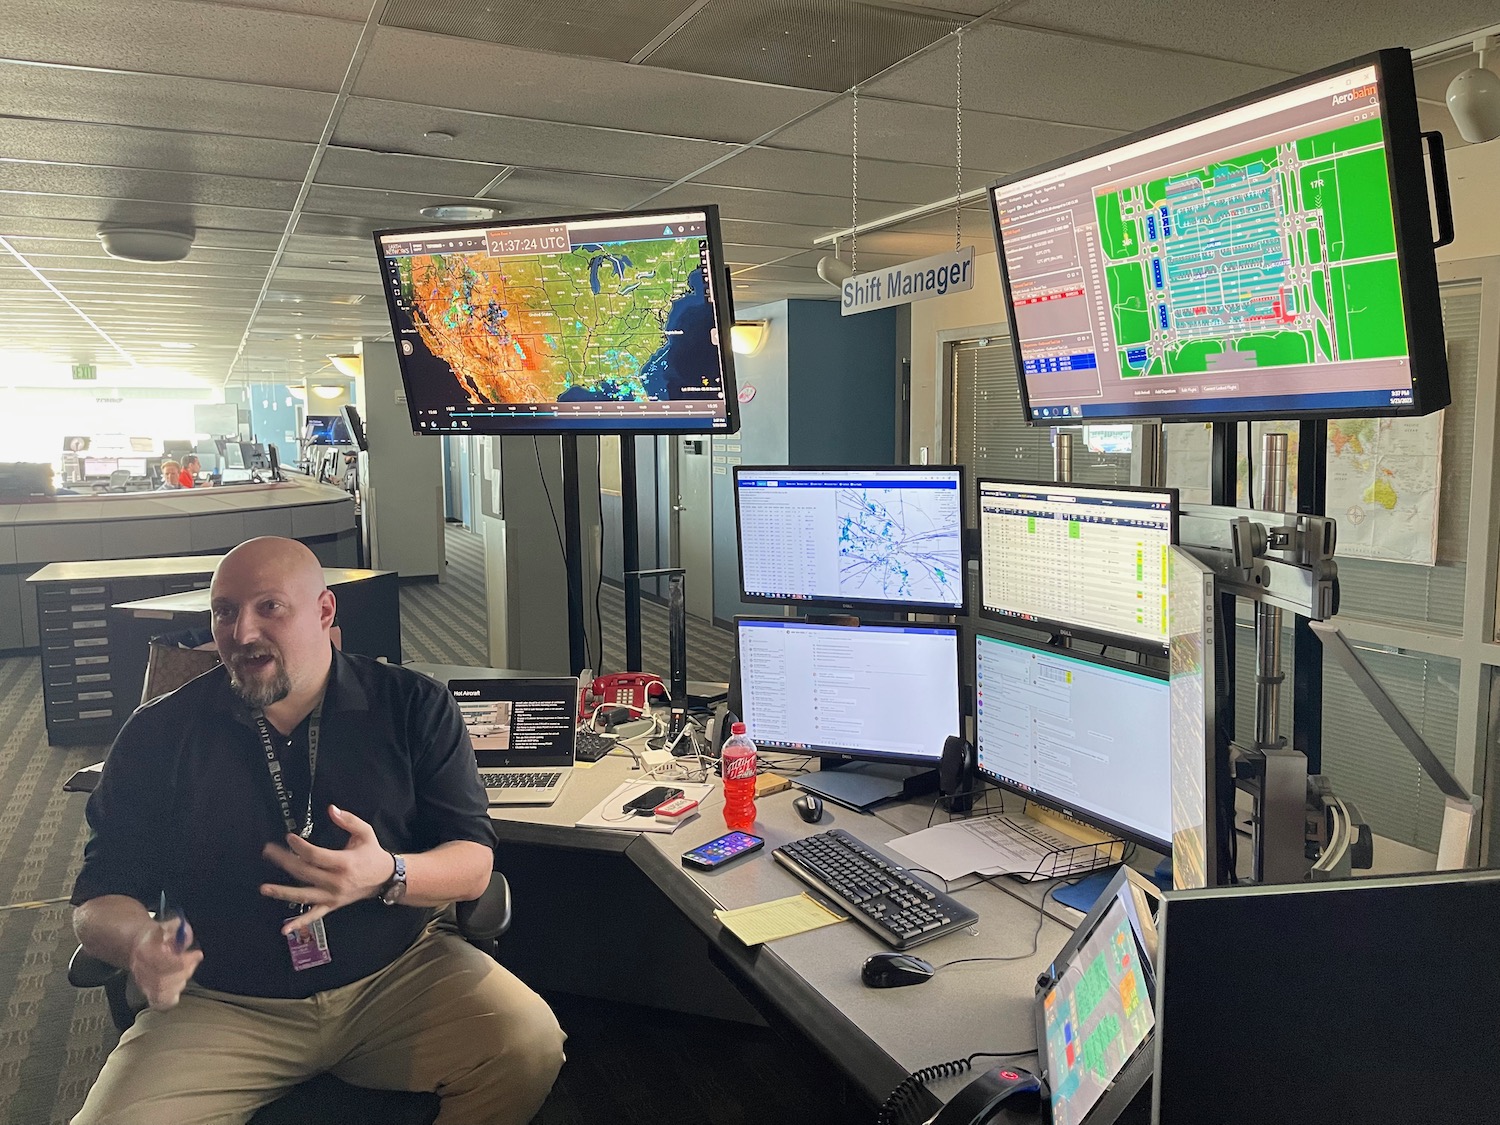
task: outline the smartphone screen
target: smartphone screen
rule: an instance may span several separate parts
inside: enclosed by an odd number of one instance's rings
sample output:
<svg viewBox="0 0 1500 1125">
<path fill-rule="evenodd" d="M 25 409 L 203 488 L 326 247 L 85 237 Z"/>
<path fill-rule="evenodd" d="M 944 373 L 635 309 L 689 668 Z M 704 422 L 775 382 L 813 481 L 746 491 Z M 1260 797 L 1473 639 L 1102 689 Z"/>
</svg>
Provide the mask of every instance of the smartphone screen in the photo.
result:
<svg viewBox="0 0 1500 1125">
<path fill-rule="evenodd" d="M 715 867 L 737 857 L 760 849 L 765 841 L 761 838 L 744 832 L 735 831 L 726 834 L 683 854 L 682 861 L 684 865 L 707 869 Z"/>
<path fill-rule="evenodd" d="M 637 796 L 622 806 L 622 811 L 631 811 L 638 815 L 650 815 L 657 806 L 669 800 L 683 795 L 683 789 L 666 786 L 657 786 Z"/>
</svg>

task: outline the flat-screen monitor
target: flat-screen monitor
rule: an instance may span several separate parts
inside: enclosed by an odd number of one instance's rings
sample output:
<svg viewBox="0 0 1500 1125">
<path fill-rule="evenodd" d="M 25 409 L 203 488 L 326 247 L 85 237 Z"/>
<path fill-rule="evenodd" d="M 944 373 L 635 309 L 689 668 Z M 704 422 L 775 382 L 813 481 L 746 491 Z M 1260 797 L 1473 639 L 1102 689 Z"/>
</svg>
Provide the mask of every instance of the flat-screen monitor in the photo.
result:
<svg viewBox="0 0 1500 1125">
<path fill-rule="evenodd" d="M 312 445 L 343 445 L 352 444 L 352 438 L 348 431 L 344 417 L 340 414 L 330 415 L 309 415 L 305 418 L 302 441 Z"/>
<path fill-rule="evenodd" d="M 1112 834 L 1169 852 L 1172 838 L 1169 686 L 1164 676 L 1142 666 L 1118 665 L 1106 659 L 975 633 L 976 760 L 979 773 L 1003 787 Z"/>
<path fill-rule="evenodd" d="M 793 619 L 740 618 L 737 622 L 739 675 L 747 733 L 760 749 L 841 755 L 865 761 L 933 765 L 941 759 L 943 743 L 960 730 L 957 631 L 952 625 L 864 625 L 856 627 L 819 624 Z"/>
<path fill-rule="evenodd" d="M 1495 1013 L 1500 1010 L 1500 981 L 1489 936 L 1500 913 L 1500 872 L 1490 870 L 1166 893 L 1161 913 L 1153 1121 L 1284 1125 L 1288 1122 L 1465 1122 L 1491 1120 L 1500 1099 L 1500 1072 L 1493 1050 Z"/>
<path fill-rule="evenodd" d="M 1308 75 L 1000 181 L 989 191 L 1024 410 L 1032 424 L 1123 419 L 1425 414 L 1448 405 L 1450 396 L 1413 71 L 1408 52 L 1390 49 Z"/>
<path fill-rule="evenodd" d="M 1179 547 L 1171 547 L 1168 560 L 1169 666 L 1173 881 L 1177 889 L 1198 888 L 1218 884 L 1218 822 L 1216 796 L 1215 709 L 1215 616 L 1214 575 L 1212 570 Z"/>
<path fill-rule="evenodd" d="M 145 478 L 148 474 L 148 459 L 143 457 L 137 458 L 119 458 L 118 463 L 118 468 L 129 472 L 133 478 Z"/>
<path fill-rule="evenodd" d="M 1156 915 L 1161 894 L 1128 867 L 1121 867 L 1040 981 L 1034 1006 L 1041 1073 L 1050 1092 L 1050 1125 L 1101 1125 L 1122 1119 L 1122 1109 L 1148 1100 L 1143 1091 L 1150 1079 L 1154 1052 L 1154 964 L 1158 943 Z"/>
<path fill-rule="evenodd" d="M 235 470 L 248 469 L 243 456 L 242 445 L 237 442 L 227 442 L 224 446 L 224 459 L 226 468 Z"/>
<path fill-rule="evenodd" d="M 83 458 L 81 462 L 81 471 L 84 478 L 97 477 L 107 477 L 121 467 L 119 460 L 114 458 Z"/>
<path fill-rule="evenodd" d="M 361 451 L 366 451 L 368 447 L 365 431 L 361 417 L 356 407 L 351 404 L 346 404 L 340 408 L 340 413 L 348 432 L 350 441 Z"/>
<path fill-rule="evenodd" d="M 978 482 L 981 612 L 1000 621 L 1046 628 L 1067 636 L 1079 636 L 1164 651 L 1168 640 L 1168 550 L 1176 540 L 1177 494 L 1173 489 L 1145 489 L 982 480 Z"/>
<path fill-rule="evenodd" d="M 528 220 L 508 225 L 464 225 L 380 231 L 374 235 L 412 427 L 417 433 L 733 433 L 737 428 L 737 404 L 729 339 L 733 317 L 716 206 Z"/>
<path fill-rule="evenodd" d="M 959 466 L 921 466 L 874 468 L 766 468 L 737 466 L 734 471 L 738 548 L 742 599 L 753 602 L 812 602 L 881 609 L 951 613 L 964 613 L 966 584 L 962 545 L 964 525 L 964 471 Z"/>
</svg>

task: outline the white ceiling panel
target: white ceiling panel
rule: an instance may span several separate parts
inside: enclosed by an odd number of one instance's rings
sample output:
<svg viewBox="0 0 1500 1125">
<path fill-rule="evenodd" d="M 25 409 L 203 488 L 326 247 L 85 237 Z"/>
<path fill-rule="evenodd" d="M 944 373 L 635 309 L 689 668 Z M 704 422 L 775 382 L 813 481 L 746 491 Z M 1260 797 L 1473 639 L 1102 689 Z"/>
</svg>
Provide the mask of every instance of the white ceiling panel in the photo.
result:
<svg viewBox="0 0 1500 1125">
<path fill-rule="evenodd" d="M 828 196 L 800 195 L 688 184 L 674 189 L 653 200 L 651 205 L 659 207 L 690 205 L 696 203 L 716 203 L 720 208 L 722 216 L 776 223 L 780 222 L 798 224 L 828 229 L 848 225 L 849 201 Z"/>
<path fill-rule="evenodd" d="M 522 117 L 720 141 L 747 142 L 827 100 L 823 93 L 706 77 L 597 59 L 574 58 L 383 27 L 377 31 L 354 91 L 356 95 Z"/>
<path fill-rule="evenodd" d="M 230 231 L 280 232 L 285 226 L 286 214 L 270 211 L 202 205 L 165 203 L 101 197 L 54 196 L 11 191 L 0 191 L 0 233 L 13 228 L 10 216 L 22 216 L 91 220 L 95 222 L 192 227 L 201 230 L 214 227 Z"/>
<path fill-rule="evenodd" d="M 303 177 L 314 149 L 313 145 L 293 142 L 60 121 L 0 117 L 0 152 L 5 160 L 46 161 L 120 168 L 132 167 L 159 170 L 248 176 L 257 178 L 299 180 Z"/>
<path fill-rule="evenodd" d="M 246 272 L 263 274 L 270 261 L 270 252 L 236 249 L 216 249 L 195 244 L 184 263 L 153 263 L 131 262 L 108 257 L 96 239 L 76 240 L 24 238 L 12 237 L 7 240 L 45 274 L 50 269 L 96 269 L 119 273 L 174 274 L 204 270 Z"/>
<path fill-rule="evenodd" d="M 91 242 L 97 245 L 97 221 L 52 217 L 8 214 L 0 207 L 0 234 L 17 237 L 17 245 L 38 246 L 62 242 L 70 245 Z M 268 253 L 276 249 L 279 233 L 238 230 L 217 230 L 199 228 L 188 260 L 193 260 L 200 250 L 207 249 Z"/>
<path fill-rule="evenodd" d="M 332 94 L 257 86 L 195 78 L 163 77 L 23 64 L 0 60 L 0 104 L 9 116 L 80 121 L 309 142 L 316 142 L 334 104 Z"/>
<path fill-rule="evenodd" d="M 290 210 L 295 201 L 300 184 L 296 182 L 138 169 L 112 169 L 70 164 L 41 164 L 0 160 L 0 191 L 22 191 L 64 196 L 90 196 L 266 210 Z"/>
<path fill-rule="evenodd" d="M 1068 126 L 964 110 L 964 160 L 968 166 L 1004 172 L 1018 170 L 1118 136 L 1114 131 Z M 956 154 L 955 111 L 936 106 L 872 98 L 861 98 L 859 114 L 859 155 L 896 162 L 904 161 L 952 167 Z M 847 101 L 825 109 L 780 134 L 770 144 L 853 155 L 852 105 Z M 953 193 L 948 189 L 931 198 L 940 198 Z"/>
<path fill-rule="evenodd" d="M 1104 42 L 1087 42 L 1056 33 L 983 25 L 964 37 L 964 98 L 966 126 L 971 110 L 1015 115 L 1024 118 L 1122 130 L 1136 130 L 1286 78 L 1290 72 Z M 869 85 L 865 91 L 874 96 L 951 107 L 955 102 L 954 50 L 945 45 Z M 1113 20 L 1103 21 L 1105 36 L 1114 30 Z M 1200 2 L 1198 20 L 1208 16 Z"/>
<path fill-rule="evenodd" d="M 65 18 L 59 18 L 59 6 L 46 0 L 6 0 L 5 33 L 0 50 L 7 59 L 115 69 L 140 73 L 210 78 L 286 88 L 337 91 L 344 67 L 358 40 L 360 25 L 291 13 L 270 12 L 182 0 L 135 0 L 127 5 L 113 0 L 68 0 Z M 249 44 L 277 43 L 276 51 L 242 49 Z"/>
<path fill-rule="evenodd" d="M 752 148 L 696 177 L 694 183 L 771 190 L 793 190 L 804 193 L 848 197 L 852 183 L 852 158 L 841 154 L 773 148 Z M 869 159 L 862 149 L 859 167 L 859 191 L 862 199 L 919 205 L 954 193 L 955 177 L 953 164 L 938 165 Z M 971 167 L 965 169 L 966 185 L 982 184 L 1000 173 Z"/>
<path fill-rule="evenodd" d="M 279 11 L 292 12 L 363 22 L 371 11 L 373 0 L 201 0 L 205 3 L 229 3 L 236 7 L 256 8 Z"/>
<path fill-rule="evenodd" d="M 575 126 L 503 115 L 462 112 L 429 106 L 351 97 L 344 110 L 332 139 L 338 145 L 379 151 L 413 153 L 497 164 L 677 179 L 734 150 L 734 145 L 626 130 Z M 426 139 L 422 133 L 436 130 L 453 134 L 453 141 Z"/>
<path fill-rule="evenodd" d="M 317 184 L 440 194 L 463 198 L 473 197 L 503 171 L 507 166 L 337 147 L 330 147 L 324 154 L 317 173 Z"/>
<path fill-rule="evenodd" d="M 1038 26 L 1263 65 L 1298 72 L 1314 70 L 1372 50 L 1393 46 L 1419 47 L 1494 24 L 1500 16 L 1493 0 L 1443 0 L 1435 4 L 1413 3 L 1409 0 L 1362 0 L 1358 3 L 1215 4 L 1211 18 L 1206 18 L 1202 0 L 1111 0 L 1106 13 L 1098 0 L 1023 0 L 1003 11 L 1004 22 Z"/>
</svg>

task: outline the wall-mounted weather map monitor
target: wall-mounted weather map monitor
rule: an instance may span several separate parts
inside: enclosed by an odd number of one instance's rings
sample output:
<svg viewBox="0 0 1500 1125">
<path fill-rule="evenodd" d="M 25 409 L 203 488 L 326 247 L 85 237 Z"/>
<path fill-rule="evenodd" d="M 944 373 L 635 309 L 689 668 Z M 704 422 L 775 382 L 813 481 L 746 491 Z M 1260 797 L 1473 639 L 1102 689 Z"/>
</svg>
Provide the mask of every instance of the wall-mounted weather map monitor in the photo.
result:
<svg viewBox="0 0 1500 1125">
<path fill-rule="evenodd" d="M 445 226 L 375 232 L 375 240 L 413 430 L 426 434 L 589 433 L 733 433 L 738 424 L 729 332 L 733 316 L 715 206 L 529 220 L 500 226 Z"/>
<path fill-rule="evenodd" d="M 1024 408 L 1031 423 L 1169 418 L 1427 414 L 1447 405 L 1450 397 L 1424 164 L 1410 55 L 1390 49 L 1262 91 L 997 183 L 989 191 Z"/>
<path fill-rule="evenodd" d="M 888 610 L 962 614 L 966 605 L 963 548 L 965 477 L 961 466 L 911 466 L 872 468 L 735 467 L 734 473 L 741 597 L 750 602 L 809 602 Z"/>
<path fill-rule="evenodd" d="M 1176 538 L 1177 498 L 1176 490 L 983 480 L 978 481 L 981 613 L 993 619 L 1160 652 L 1167 650 L 1169 634 L 1169 550 Z"/>
</svg>

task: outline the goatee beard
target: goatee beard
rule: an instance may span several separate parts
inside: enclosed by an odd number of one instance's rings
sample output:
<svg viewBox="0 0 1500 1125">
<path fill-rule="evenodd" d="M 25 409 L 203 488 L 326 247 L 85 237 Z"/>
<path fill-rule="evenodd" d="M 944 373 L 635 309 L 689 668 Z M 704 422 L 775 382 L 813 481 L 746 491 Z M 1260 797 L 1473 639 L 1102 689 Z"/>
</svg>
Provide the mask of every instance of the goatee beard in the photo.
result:
<svg viewBox="0 0 1500 1125">
<path fill-rule="evenodd" d="M 266 681 L 246 680 L 240 678 L 232 661 L 228 666 L 231 688 L 245 703 L 254 708 L 263 709 L 280 701 L 290 695 L 291 685 L 289 677 L 278 659 L 275 675 Z"/>
</svg>

